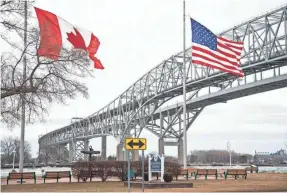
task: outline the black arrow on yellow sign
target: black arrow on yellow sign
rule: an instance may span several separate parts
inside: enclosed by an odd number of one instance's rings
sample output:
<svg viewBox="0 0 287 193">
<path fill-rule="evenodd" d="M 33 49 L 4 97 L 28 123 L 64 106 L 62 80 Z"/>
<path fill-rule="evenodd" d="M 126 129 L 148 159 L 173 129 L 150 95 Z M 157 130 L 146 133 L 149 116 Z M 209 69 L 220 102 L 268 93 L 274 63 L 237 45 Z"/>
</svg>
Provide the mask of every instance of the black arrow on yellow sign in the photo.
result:
<svg viewBox="0 0 287 193">
<path fill-rule="evenodd" d="M 138 143 L 132 141 L 134 140 L 131 140 L 128 144 L 132 149 L 134 145 L 135 146 L 138 146 L 140 149 L 143 145 L 144 147 L 144 144 L 140 139 Z"/>
</svg>

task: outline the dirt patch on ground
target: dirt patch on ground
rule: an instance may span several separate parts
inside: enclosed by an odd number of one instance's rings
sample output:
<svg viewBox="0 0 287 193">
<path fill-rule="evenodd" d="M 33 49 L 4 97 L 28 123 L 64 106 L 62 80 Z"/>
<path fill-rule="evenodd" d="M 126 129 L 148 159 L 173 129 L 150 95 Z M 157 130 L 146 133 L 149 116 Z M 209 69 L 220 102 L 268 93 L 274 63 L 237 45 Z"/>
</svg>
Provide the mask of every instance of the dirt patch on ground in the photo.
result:
<svg viewBox="0 0 287 193">
<path fill-rule="evenodd" d="M 241 178 L 236 180 L 230 178 L 226 180 L 221 178 L 217 180 L 213 179 L 203 180 L 205 179 L 193 180 L 187 180 L 195 185 L 193 188 L 160 189 L 145 189 L 145 192 L 212 192 L 231 192 L 238 191 L 236 192 L 254 191 L 258 192 L 259 191 L 265 192 L 276 191 L 287 191 L 287 174 L 281 174 L 262 173 L 258 174 L 248 174 L 247 181 Z M 55 183 L 55 181 L 51 181 L 45 184 L 41 183 L 37 184 L 28 184 L 28 180 L 27 183 L 22 185 L 18 184 L 1 185 L 2 192 L 126 192 L 127 188 L 123 186 L 123 182 L 113 181 L 101 182 L 97 181 L 93 182 L 79 183 L 75 182 L 69 183 L 65 182 Z M 140 192 L 142 189 L 136 189 L 132 188 L 131 191 L 134 192 Z M 2 184 L 6 183 L 2 180 Z"/>
</svg>

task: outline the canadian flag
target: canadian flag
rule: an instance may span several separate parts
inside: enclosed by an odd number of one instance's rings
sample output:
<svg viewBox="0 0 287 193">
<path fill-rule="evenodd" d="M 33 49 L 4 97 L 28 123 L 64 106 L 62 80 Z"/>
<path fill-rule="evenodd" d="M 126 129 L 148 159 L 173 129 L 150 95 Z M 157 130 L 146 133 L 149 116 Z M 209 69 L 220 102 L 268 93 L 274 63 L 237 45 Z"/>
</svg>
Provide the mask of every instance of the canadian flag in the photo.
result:
<svg viewBox="0 0 287 193">
<path fill-rule="evenodd" d="M 100 43 L 98 39 L 92 32 L 85 30 L 80 29 L 75 27 L 63 19 L 56 15 L 50 12 L 34 7 L 38 19 L 40 30 L 40 44 L 37 55 L 42 56 L 55 60 L 58 60 L 61 49 L 64 42 L 67 41 L 76 49 L 81 49 L 87 52 L 90 58 L 94 64 L 94 68 L 100 69 L 104 69 L 104 68 L 100 60 L 95 57 L 95 53 L 96 54 L 99 47 Z"/>
</svg>

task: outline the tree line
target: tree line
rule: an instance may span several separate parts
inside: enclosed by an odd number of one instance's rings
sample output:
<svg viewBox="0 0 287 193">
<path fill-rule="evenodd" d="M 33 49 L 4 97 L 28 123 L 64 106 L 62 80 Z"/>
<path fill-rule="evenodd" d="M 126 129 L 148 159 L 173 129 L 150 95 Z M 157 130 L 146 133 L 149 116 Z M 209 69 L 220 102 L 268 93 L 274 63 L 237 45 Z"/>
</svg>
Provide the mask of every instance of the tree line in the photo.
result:
<svg viewBox="0 0 287 193">
<path fill-rule="evenodd" d="M 58 151 L 57 146 L 50 146 L 41 149 L 38 153 L 36 158 L 32 159 L 31 144 L 27 141 L 25 141 L 24 146 L 24 164 L 35 163 L 42 163 L 45 165 L 58 163 L 63 164 L 67 164 L 69 157 L 69 152 L 66 147 L 60 154 Z M 225 164 L 229 163 L 229 151 L 225 150 L 217 150 L 195 150 L 191 151 L 188 155 L 188 163 L 193 164 Z M 17 165 L 19 162 L 19 157 L 20 141 L 18 137 L 9 136 L 1 140 L 1 164 L 13 164 L 14 151 L 15 153 L 15 164 Z M 278 154 L 274 155 L 270 154 L 271 155 L 263 157 L 258 156 L 254 156 L 250 154 L 244 154 L 233 151 L 231 152 L 232 160 L 232 164 L 248 163 L 255 160 L 255 162 L 262 162 L 263 159 L 265 163 L 280 163 L 284 161 L 284 156 Z M 178 158 L 173 156 L 165 156 L 165 160 L 169 162 L 178 162 Z M 116 156 L 112 155 L 108 155 L 107 160 L 116 160 Z M 101 156 L 92 156 L 92 160 L 97 161 L 101 160 Z"/>
<path fill-rule="evenodd" d="M 188 157 L 189 157 L 189 162 L 192 163 L 201 163 L 205 164 L 220 163 L 229 163 L 230 161 L 230 152 L 226 150 L 194 150 L 192 151 L 191 151 Z M 232 159 L 232 163 L 246 163 L 251 160 L 253 156 L 250 154 L 241 154 L 234 151 L 232 151 L 231 154 Z"/>
<path fill-rule="evenodd" d="M 66 157 L 68 157 L 68 151 L 65 149 L 63 153 L 59 154 L 56 147 L 54 146 L 50 146 L 46 148 L 44 148 L 39 152 L 38 153 L 36 158 L 32 158 L 32 154 L 31 145 L 29 141 L 25 141 L 24 144 L 24 163 L 27 164 L 43 163 L 43 164 L 47 165 L 50 163 L 62 162 L 67 163 L 68 160 L 65 160 Z M 20 156 L 19 154 L 20 146 L 20 139 L 17 137 L 10 136 L 2 139 L 1 140 L 1 165 L 9 164 L 13 164 L 13 158 L 14 160 L 15 165 L 18 165 Z M 15 158 L 14 156 L 15 153 Z"/>
</svg>

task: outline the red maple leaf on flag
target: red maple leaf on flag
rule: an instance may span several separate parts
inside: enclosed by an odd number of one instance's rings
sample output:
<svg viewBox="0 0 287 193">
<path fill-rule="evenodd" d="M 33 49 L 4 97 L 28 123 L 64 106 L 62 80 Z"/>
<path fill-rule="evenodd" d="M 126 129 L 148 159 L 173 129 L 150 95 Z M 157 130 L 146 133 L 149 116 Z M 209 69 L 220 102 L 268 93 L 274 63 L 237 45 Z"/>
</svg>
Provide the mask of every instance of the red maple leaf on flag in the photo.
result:
<svg viewBox="0 0 287 193">
<path fill-rule="evenodd" d="M 87 46 L 86 48 L 85 42 L 81 34 L 75 27 L 74 29 L 76 33 L 75 35 L 73 32 L 67 33 L 68 37 L 67 40 L 73 45 L 75 49 L 82 49 L 86 51 L 87 51 Z"/>
<path fill-rule="evenodd" d="M 88 47 L 86 47 L 85 42 L 81 34 L 75 27 L 74 29 L 76 33 L 75 35 L 73 32 L 67 33 L 68 37 L 67 40 L 73 45 L 75 49 L 82 49 L 87 52 L 90 58 L 94 63 L 94 67 L 100 69 L 104 69 L 104 68 L 100 60 L 99 60 L 94 56 L 96 53 L 99 47 L 100 43 L 97 37 L 92 34 L 91 33 L 91 38 L 90 43 Z"/>
</svg>

